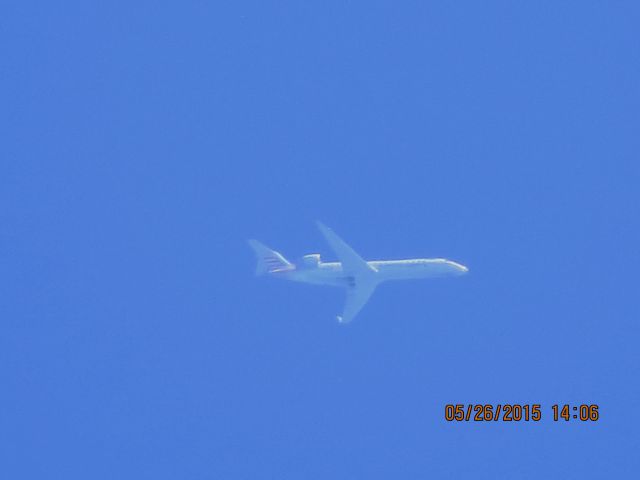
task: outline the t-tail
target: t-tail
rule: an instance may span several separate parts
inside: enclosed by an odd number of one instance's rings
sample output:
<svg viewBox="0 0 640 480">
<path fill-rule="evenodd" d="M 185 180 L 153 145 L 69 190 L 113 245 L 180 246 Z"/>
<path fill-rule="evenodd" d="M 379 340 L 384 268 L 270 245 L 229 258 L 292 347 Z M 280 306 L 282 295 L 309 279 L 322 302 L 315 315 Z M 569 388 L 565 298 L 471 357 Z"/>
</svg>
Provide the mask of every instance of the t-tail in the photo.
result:
<svg viewBox="0 0 640 480">
<path fill-rule="evenodd" d="M 258 275 L 262 275 L 266 273 L 276 273 L 293 270 L 296 267 L 291 263 L 278 252 L 273 250 L 256 240 L 248 240 L 249 244 L 256 254 L 257 264 L 255 274 Z"/>
</svg>

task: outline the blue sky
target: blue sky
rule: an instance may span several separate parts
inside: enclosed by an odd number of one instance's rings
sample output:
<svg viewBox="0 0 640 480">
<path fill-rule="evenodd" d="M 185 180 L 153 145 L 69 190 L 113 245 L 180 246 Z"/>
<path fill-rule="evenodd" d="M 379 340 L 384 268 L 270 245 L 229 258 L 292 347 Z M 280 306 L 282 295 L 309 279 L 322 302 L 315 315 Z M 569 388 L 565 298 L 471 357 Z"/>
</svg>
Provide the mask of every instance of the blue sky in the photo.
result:
<svg viewBox="0 0 640 480">
<path fill-rule="evenodd" d="M 249 2 L 8 2 L 0 7 L 2 119 L 1 205 L 0 468 L 3 478 L 253 479 L 258 478 L 632 478 L 640 471 L 638 253 L 640 60 L 637 46 L 640 9 L 635 2 Z M 317 218 L 330 225 L 365 258 L 446 257 L 470 266 L 464 278 L 382 285 L 353 324 L 343 328 L 333 320 L 343 307 L 342 291 L 253 278 L 254 260 L 245 239 L 258 238 L 293 260 L 312 251 L 334 259 L 313 223 Z M 443 418 L 446 403 L 542 403 L 541 423 L 446 423 Z M 596 423 L 552 422 L 551 404 L 599 404 L 602 418 Z"/>
</svg>

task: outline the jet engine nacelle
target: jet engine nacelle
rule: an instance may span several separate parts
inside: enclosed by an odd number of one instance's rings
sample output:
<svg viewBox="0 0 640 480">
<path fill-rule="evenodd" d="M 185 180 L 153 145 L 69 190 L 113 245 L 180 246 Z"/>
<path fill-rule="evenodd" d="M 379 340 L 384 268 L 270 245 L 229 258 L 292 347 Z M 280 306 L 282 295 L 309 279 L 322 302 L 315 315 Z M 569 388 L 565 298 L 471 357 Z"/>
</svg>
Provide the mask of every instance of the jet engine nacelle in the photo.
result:
<svg viewBox="0 0 640 480">
<path fill-rule="evenodd" d="M 316 268 L 320 262 L 320 254 L 310 254 L 302 257 L 302 261 L 304 266 L 310 268 Z"/>
</svg>

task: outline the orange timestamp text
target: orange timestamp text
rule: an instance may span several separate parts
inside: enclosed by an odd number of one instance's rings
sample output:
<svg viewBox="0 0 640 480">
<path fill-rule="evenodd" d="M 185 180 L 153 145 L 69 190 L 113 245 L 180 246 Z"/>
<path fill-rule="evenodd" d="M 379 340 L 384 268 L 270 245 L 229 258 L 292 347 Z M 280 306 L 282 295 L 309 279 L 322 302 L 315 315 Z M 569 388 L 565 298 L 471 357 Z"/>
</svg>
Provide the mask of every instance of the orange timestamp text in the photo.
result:
<svg viewBox="0 0 640 480">
<path fill-rule="evenodd" d="M 542 404 L 445 404 L 445 420 L 449 422 L 518 422 L 522 421 L 529 422 L 539 422 L 542 418 Z M 585 404 L 572 406 L 568 404 L 561 405 L 557 404 L 552 406 L 552 417 L 554 421 L 564 420 L 597 421 L 600 417 L 598 405 L 589 405 Z"/>
</svg>

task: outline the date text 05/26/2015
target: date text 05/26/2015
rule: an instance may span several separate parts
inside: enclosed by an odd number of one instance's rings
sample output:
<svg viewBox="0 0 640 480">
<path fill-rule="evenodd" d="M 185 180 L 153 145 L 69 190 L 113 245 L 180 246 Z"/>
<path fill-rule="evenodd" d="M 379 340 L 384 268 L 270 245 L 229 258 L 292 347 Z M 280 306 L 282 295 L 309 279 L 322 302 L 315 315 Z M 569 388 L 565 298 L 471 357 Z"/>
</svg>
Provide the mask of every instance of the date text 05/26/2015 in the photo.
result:
<svg viewBox="0 0 640 480">
<path fill-rule="evenodd" d="M 446 404 L 445 408 L 444 417 L 447 422 L 539 422 L 544 418 L 542 404 Z M 555 422 L 560 421 L 597 422 L 600 417 L 599 406 L 595 404 L 554 404 L 546 411 Z"/>
</svg>

